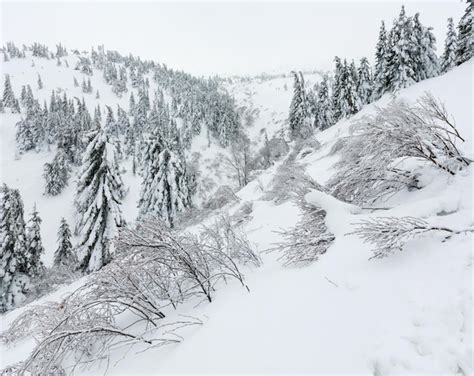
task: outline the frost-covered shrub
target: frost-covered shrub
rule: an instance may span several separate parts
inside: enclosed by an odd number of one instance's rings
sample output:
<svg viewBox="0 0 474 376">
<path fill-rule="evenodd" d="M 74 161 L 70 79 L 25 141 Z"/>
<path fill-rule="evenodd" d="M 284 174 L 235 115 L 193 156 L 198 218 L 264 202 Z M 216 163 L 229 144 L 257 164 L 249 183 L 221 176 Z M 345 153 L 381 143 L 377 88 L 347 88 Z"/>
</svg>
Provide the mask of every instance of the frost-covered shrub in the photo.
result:
<svg viewBox="0 0 474 376">
<path fill-rule="evenodd" d="M 347 235 L 353 234 L 362 238 L 365 242 L 373 245 L 373 258 L 383 258 L 403 249 L 403 246 L 410 240 L 421 236 L 429 232 L 443 232 L 448 234 L 445 239 L 449 238 L 454 234 L 473 232 L 474 229 L 456 230 L 442 226 L 433 226 L 423 219 L 408 216 L 404 217 L 381 217 L 371 218 L 355 223 L 356 229 Z"/>
<path fill-rule="evenodd" d="M 90 275 L 83 285 L 59 302 L 50 302 L 33 306 L 17 317 L 2 337 L 4 342 L 11 343 L 31 334 L 39 342 L 28 358 L 16 367 L 18 374 L 60 374 L 68 364 L 73 370 L 77 365 L 88 364 L 99 359 L 107 359 L 113 349 L 140 343 L 146 346 L 158 346 L 181 341 L 174 331 L 184 326 L 200 324 L 199 320 L 188 317 L 182 320 L 160 324 L 165 317 L 164 309 L 170 306 L 174 308 L 191 297 L 202 297 L 211 302 L 217 283 L 235 279 L 248 289 L 244 281 L 244 277 L 236 263 L 260 265 L 260 259 L 253 251 L 248 242 L 229 222 L 218 222 L 204 229 L 199 235 L 179 234 L 171 230 L 161 222 L 154 220 L 145 220 L 138 223 L 136 228 L 122 228 L 116 245 L 117 251 L 115 259 L 100 270 Z M 126 312 L 129 319 L 124 323 L 121 317 Z"/>
<path fill-rule="evenodd" d="M 325 188 L 323 187 L 306 174 L 304 168 L 301 164 L 295 163 L 293 159 L 289 158 L 278 167 L 271 184 L 271 190 L 265 194 L 264 199 L 269 200 L 275 200 L 276 203 L 282 203 L 293 198 L 293 199 L 308 193 L 310 189 L 325 190 Z"/>
<path fill-rule="evenodd" d="M 222 208 L 224 206 L 232 202 L 236 202 L 240 200 L 235 194 L 233 190 L 230 186 L 226 185 L 221 185 L 216 191 L 203 205 L 204 208 L 213 210 Z"/>
<path fill-rule="evenodd" d="M 325 223 L 326 211 L 321 208 L 308 204 L 302 196 L 298 203 L 302 212 L 300 221 L 291 229 L 280 232 L 280 234 L 283 238 L 282 242 L 277 243 L 275 247 L 270 249 L 269 252 L 278 251 L 281 255 L 279 259 L 286 266 L 306 266 L 318 260 L 319 256 L 325 253 L 334 240 L 334 236 L 328 229 Z"/>
<path fill-rule="evenodd" d="M 329 183 L 333 195 L 343 200 L 358 203 L 370 202 L 405 188 L 418 188 L 417 177 L 410 171 L 400 168 L 400 162 L 408 157 L 427 162 L 452 175 L 470 163 L 457 148 L 456 142 L 464 141 L 450 119 L 444 106 L 429 94 L 425 94 L 414 105 L 401 101 L 394 101 L 374 115 L 364 117 L 352 125 L 353 134 L 334 148 L 340 149 L 341 159 L 337 164 L 338 171 Z"/>
</svg>

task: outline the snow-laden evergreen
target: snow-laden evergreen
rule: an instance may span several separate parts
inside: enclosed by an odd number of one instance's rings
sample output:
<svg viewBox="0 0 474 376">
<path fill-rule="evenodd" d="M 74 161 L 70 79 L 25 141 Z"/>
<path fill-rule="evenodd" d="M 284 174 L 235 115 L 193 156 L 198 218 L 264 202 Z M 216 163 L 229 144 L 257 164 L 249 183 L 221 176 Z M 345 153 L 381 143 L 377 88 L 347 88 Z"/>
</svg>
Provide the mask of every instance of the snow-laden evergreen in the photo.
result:
<svg viewBox="0 0 474 376">
<path fill-rule="evenodd" d="M 360 103 L 360 107 L 367 104 L 371 102 L 372 97 L 373 93 L 373 83 L 371 69 L 367 58 L 363 57 L 360 61 L 360 64 L 358 70 L 358 75 L 357 92 Z"/>
<path fill-rule="evenodd" d="M 164 143 L 161 136 L 155 136 L 150 138 L 144 160 L 145 166 L 143 174 L 143 180 L 139 206 L 141 216 L 154 215 L 160 218 L 169 225 L 173 226 L 177 214 L 183 211 L 190 206 L 190 193 L 188 187 L 185 162 L 182 155 L 170 147 L 168 142 Z"/>
<path fill-rule="evenodd" d="M 15 104 L 15 96 L 11 85 L 10 76 L 9 74 L 5 74 L 3 97 L 2 102 L 3 100 L 3 105 L 6 107 L 12 108 Z"/>
<path fill-rule="evenodd" d="M 54 254 L 54 267 L 62 267 L 71 269 L 74 268 L 77 261 L 73 248 L 71 241 L 71 232 L 68 223 L 63 217 L 61 220 L 59 229 L 57 235 L 58 248 L 56 250 Z"/>
<path fill-rule="evenodd" d="M 382 21 L 379 33 L 377 45 L 376 44 L 375 58 L 374 81 L 373 97 L 374 101 L 382 96 L 386 89 L 386 67 L 388 55 L 388 39 L 387 32 L 385 28 L 385 23 Z"/>
<path fill-rule="evenodd" d="M 442 72 L 446 72 L 454 66 L 455 66 L 456 62 L 457 38 L 457 36 L 452 18 L 448 18 L 447 31 L 446 37 L 444 45 L 444 50 L 443 54 L 441 58 L 441 64 L 440 68 Z"/>
<path fill-rule="evenodd" d="M 334 124 L 333 114 L 332 111 L 331 98 L 329 90 L 329 78 L 326 74 L 319 85 L 317 96 L 317 110 L 316 115 L 315 124 L 320 130 L 324 130 L 328 128 Z"/>
<path fill-rule="evenodd" d="M 58 148 L 57 152 L 51 163 L 45 163 L 44 167 L 44 171 L 43 175 L 45 180 L 45 194 L 53 196 L 58 195 L 68 184 L 69 179 L 70 175 L 70 166 L 69 162 L 68 157 L 63 148 Z"/>
<path fill-rule="evenodd" d="M 81 169 L 78 179 L 75 204 L 77 211 L 76 233 L 80 235 L 79 247 L 82 254 L 81 270 L 88 272 L 96 271 L 109 262 L 113 253 L 113 240 L 119 227 L 123 226 L 125 222 L 122 215 L 120 206 L 125 195 L 122 179 L 115 158 L 115 148 L 102 128 L 98 128 L 89 134 L 90 140 L 84 154 Z"/>
<path fill-rule="evenodd" d="M 23 267 L 23 271 L 31 277 L 36 277 L 42 274 L 44 270 L 44 266 L 41 260 L 41 257 L 44 253 L 44 249 L 41 238 L 40 227 L 42 221 L 36 208 L 36 204 L 35 203 L 30 218 L 27 225 L 26 234 L 27 245 L 26 250 L 25 264 Z"/>
<path fill-rule="evenodd" d="M 459 65 L 469 60 L 473 55 L 474 45 L 473 18 L 473 9 L 474 5 L 472 0 L 467 0 L 467 7 L 464 14 L 459 22 L 458 27 L 458 34 L 456 54 L 456 65 Z"/>
<path fill-rule="evenodd" d="M 293 72 L 294 80 L 294 84 L 293 88 L 294 94 L 290 106 L 289 118 L 288 120 L 291 137 L 295 138 L 302 136 L 307 126 L 307 120 L 308 112 L 307 106 L 305 89 L 304 80 L 302 73 Z"/>
<path fill-rule="evenodd" d="M 413 22 L 411 18 L 406 16 L 405 9 L 403 5 L 398 19 L 394 20 L 394 24 L 389 34 L 388 41 L 388 48 L 387 63 L 385 77 L 386 84 L 389 91 L 395 91 L 409 86 L 416 82 L 417 73 L 416 71 L 417 65 L 413 58 L 416 53 L 417 46 L 412 38 L 413 30 Z"/>
<path fill-rule="evenodd" d="M 19 191 L 16 189 L 12 189 L 3 184 L 0 194 L 0 243 L 1 247 L 0 258 L 0 313 L 10 309 L 23 300 L 26 289 L 29 283 L 29 276 L 25 273 L 27 241 L 24 217 L 23 204 Z"/>
</svg>

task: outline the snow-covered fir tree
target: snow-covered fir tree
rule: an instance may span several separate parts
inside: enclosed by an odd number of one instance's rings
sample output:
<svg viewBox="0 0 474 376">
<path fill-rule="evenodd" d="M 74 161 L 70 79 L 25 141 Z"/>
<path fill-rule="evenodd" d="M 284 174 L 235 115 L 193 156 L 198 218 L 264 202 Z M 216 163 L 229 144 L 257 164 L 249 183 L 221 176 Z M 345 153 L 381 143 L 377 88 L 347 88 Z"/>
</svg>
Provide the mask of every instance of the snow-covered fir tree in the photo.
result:
<svg viewBox="0 0 474 376">
<path fill-rule="evenodd" d="M 383 95 L 387 88 L 386 81 L 386 75 L 388 52 L 388 41 L 387 32 L 385 28 L 385 23 L 382 21 L 379 33 L 378 40 L 376 47 L 375 58 L 374 81 L 373 99 L 375 100 L 379 98 Z"/>
<path fill-rule="evenodd" d="M 140 215 L 144 216 L 148 214 L 156 215 L 172 227 L 177 214 L 183 211 L 190 206 L 190 196 L 187 179 L 185 162 L 181 154 L 162 141 L 162 137 L 158 135 L 150 138 L 148 148 L 144 158 L 144 164 L 145 164 L 141 194 L 139 203 Z"/>
<path fill-rule="evenodd" d="M 23 203 L 18 190 L 9 188 L 4 184 L 0 191 L 0 278 L 0 312 L 3 312 L 14 307 L 19 302 L 24 298 L 29 281 L 29 276 L 23 272 L 22 267 L 25 263 L 25 259 L 27 243 L 23 209 Z"/>
<path fill-rule="evenodd" d="M 79 247 L 83 254 L 81 269 L 86 272 L 96 271 L 109 262 L 113 253 L 113 240 L 119 227 L 123 226 L 125 222 L 122 216 L 120 206 L 125 194 L 124 187 L 116 161 L 115 154 L 115 147 L 110 141 L 103 129 L 99 128 L 89 134 L 90 141 L 84 153 L 81 169 L 78 180 L 75 204 L 77 211 L 76 233 L 80 235 Z"/>
<path fill-rule="evenodd" d="M 23 266 L 23 272 L 32 277 L 40 276 L 44 270 L 44 266 L 41 260 L 41 255 L 44 254 L 44 249 L 41 238 L 40 227 L 42 221 L 36 208 L 36 204 L 35 204 L 28 223 L 26 234 L 26 242 L 27 240 L 25 263 Z"/>
<path fill-rule="evenodd" d="M 38 88 L 40 91 L 43 87 L 43 83 L 40 75 L 38 73 L 38 81 L 37 79 Z"/>
<path fill-rule="evenodd" d="M 73 269 L 77 261 L 76 257 L 74 253 L 73 248 L 71 241 L 71 232 L 68 224 L 66 220 L 62 217 L 60 224 L 57 236 L 58 236 L 58 247 L 55 252 L 54 257 L 54 267 L 63 267 L 69 269 Z"/>
<path fill-rule="evenodd" d="M 9 74 L 5 74 L 4 88 L 3 95 L 3 104 L 4 106 L 9 108 L 13 108 L 15 104 L 15 96 L 11 85 L 10 76 Z"/>
<path fill-rule="evenodd" d="M 438 58 L 436 54 L 436 38 L 432 32 L 432 28 L 429 28 L 422 25 L 419 18 L 419 14 L 417 12 L 413 18 L 413 27 L 412 31 L 416 46 L 414 53 L 413 59 L 416 65 L 415 74 L 415 80 L 419 81 L 439 75 L 439 65 Z"/>
<path fill-rule="evenodd" d="M 348 65 L 345 59 L 342 65 L 341 63 L 339 79 L 338 78 L 339 91 L 338 89 L 339 94 L 335 102 L 337 114 L 339 119 L 345 117 L 355 114 L 359 111 L 359 99 L 358 99 L 356 83 L 354 82 L 354 78 L 353 69 Z"/>
<path fill-rule="evenodd" d="M 469 60 L 473 55 L 474 46 L 473 19 L 473 0 L 468 0 L 466 9 L 464 14 L 460 20 L 458 26 L 458 34 L 456 54 L 456 65 L 459 65 Z"/>
<path fill-rule="evenodd" d="M 63 148 L 60 147 L 51 163 L 45 163 L 43 176 L 45 180 L 45 194 L 53 196 L 58 195 L 68 184 L 70 172 L 69 158 Z"/>
<path fill-rule="evenodd" d="M 447 23 L 448 21 L 447 28 L 447 33 L 444 45 L 444 50 L 443 54 L 441 58 L 441 67 L 440 65 L 441 72 L 446 72 L 454 66 L 455 66 L 456 62 L 457 38 L 457 36 L 452 18 L 448 18 Z"/>
<path fill-rule="evenodd" d="M 388 51 L 386 73 L 385 77 L 387 89 L 392 92 L 409 86 L 416 82 L 417 75 L 416 71 L 417 65 L 414 57 L 416 53 L 417 46 L 413 38 L 413 22 L 411 18 L 406 16 L 404 7 L 403 5 L 399 17 L 394 21 L 394 25 L 389 34 L 388 41 Z"/>
<path fill-rule="evenodd" d="M 321 130 L 325 130 L 335 123 L 333 117 L 331 99 L 329 91 L 329 77 L 325 74 L 319 86 L 317 96 L 317 110 L 316 114 L 315 123 L 316 127 Z"/>
<path fill-rule="evenodd" d="M 357 91 L 358 97 L 360 101 L 361 106 L 365 105 L 371 102 L 372 98 L 373 90 L 373 82 L 372 77 L 371 70 L 367 57 L 362 57 L 360 63 L 358 70 L 358 82 Z"/>
<path fill-rule="evenodd" d="M 288 121 L 289 123 L 290 134 L 292 138 L 296 138 L 302 136 L 303 129 L 306 125 L 307 117 L 306 96 L 304 84 L 304 80 L 303 76 L 301 72 L 293 72 L 294 80 L 293 93 L 293 97 L 291 101 Z"/>
</svg>

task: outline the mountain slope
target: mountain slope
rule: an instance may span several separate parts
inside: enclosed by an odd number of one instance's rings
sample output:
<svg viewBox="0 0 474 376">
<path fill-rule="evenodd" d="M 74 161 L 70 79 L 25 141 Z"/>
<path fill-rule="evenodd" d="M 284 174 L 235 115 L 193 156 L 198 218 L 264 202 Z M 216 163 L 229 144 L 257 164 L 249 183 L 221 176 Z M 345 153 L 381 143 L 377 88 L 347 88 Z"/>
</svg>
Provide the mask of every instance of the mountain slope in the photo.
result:
<svg viewBox="0 0 474 376">
<path fill-rule="evenodd" d="M 315 264 L 305 268 L 283 268 L 275 253 L 261 255 L 265 264 L 259 269 L 245 269 L 250 293 L 233 283 L 218 292 L 212 304 L 203 303 L 196 307 L 193 302 L 182 307 L 179 314 L 197 316 L 205 322 L 203 326 L 183 329 L 183 343 L 137 353 L 121 349 L 112 353 L 110 363 L 95 366 L 82 374 L 197 373 L 261 373 L 268 372 L 289 373 L 434 374 L 472 374 L 472 235 L 458 235 L 445 242 L 436 236 L 410 241 L 403 251 L 385 259 L 367 261 L 372 254 L 369 246 L 356 236 L 347 234 L 355 229 L 352 223 L 381 214 L 370 210 L 355 210 L 322 194 L 308 194 L 308 200 L 326 208 L 326 223 L 337 239 Z M 384 202 L 384 216 L 416 216 L 461 228 L 472 226 L 472 166 L 452 177 L 426 166 L 424 170 L 424 188 L 414 192 L 403 191 Z M 279 204 L 267 198 L 279 163 L 264 172 L 237 193 L 240 202 L 226 206 L 223 210 L 233 214 L 246 205 L 251 206 L 250 217 L 244 226 L 247 236 L 259 251 L 267 250 L 281 239 L 277 231 L 295 226 L 300 218 L 300 209 L 291 200 Z M 399 97 L 414 101 L 427 90 L 445 103 L 467 141 L 459 147 L 472 159 L 472 71 L 474 63 L 470 61 L 442 76 L 422 82 L 400 92 Z M 63 206 L 72 201 L 72 186 L 54 204 L 43 198 L 37 188 L 40 177 L 39 167 L 47 160 L 48 153 L 23 155 L 20 161 L 11 160 L 13 114 L 2 129 L 2 169 L 7 183 L 19 185 L 27 207 L 38 201 L 38 209 L 45 214 L 52 207 L 51 225 L 44 223 L 43 232 L 50 234 L 64 213 Z M 285 122 L 291 90 L 285 91 L 284 86 L 291 87 L 291 79 L 277 79 L 259 83 L 239 84 L 230 88 L 243 105 L 245 97 L 260 112 L 247 132 L 255 142 L 260 140 L 262 128 L 268 128 L 270 134 L 278 131 Z M 333 173 L 338 156 L 328 154 L 335 142 L 348 134 L 350 121 L 345 120 L 314 137 L 321 145 L 310 147 L 296 156 L 296 161 L 319 183 L 324 185 Z M 26 341 L 15 347 L 2 347 L 2 366 L 24 358 L 33 341 Z M 364 108 L 356 117 L 374 112 L 376 106 L 385 106 L 391 98 L 387 95 L 377 102 Z M 2 327 L 6 326 L 22 309 L 2 316 Z M 126 203 L 129 218 L 134 218 L 132 193 Z M 57 299 L 75 286 L 69 286 L 50 297 Z M 169 320 L 180 317 L 170 309 L 167 313 Z M 44 245 L 51 248 L 55 239 L 50 238 Z M 126 185 L 135 186 L 136 181 L 126 180 Z"/>
</svg>

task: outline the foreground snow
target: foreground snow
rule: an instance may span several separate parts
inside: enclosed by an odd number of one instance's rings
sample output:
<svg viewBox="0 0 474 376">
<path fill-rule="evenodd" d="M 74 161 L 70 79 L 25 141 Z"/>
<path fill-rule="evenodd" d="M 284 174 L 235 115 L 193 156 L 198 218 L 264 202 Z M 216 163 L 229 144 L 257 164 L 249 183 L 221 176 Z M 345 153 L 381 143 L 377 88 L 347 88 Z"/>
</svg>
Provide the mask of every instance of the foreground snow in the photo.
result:
<svg viewBox="0 0 474 376">
<path fill-rule="evenodd" d="M 453 178 L 427 166 L 423 171 L 424 189 L 413 192 L 402 192 L 379 204 L 389 210 L 374 211 L 345 204 L 320 192 L 310 192 L 306 200 L 327 210 L 326 224 L 337 238 L 326 254 L 314 265 L 300 269 L 284 269 L 276 259 L 277 254 L 263 254 L 264 267 L 245 271 L 250 293 L 236 284 L 221 288 L 212 304 L 204 303 L 195 308 L 192 303 L 182 307 L 179 313 L 200 317 L 205 325 L 184 330 L 182 343 L 138 353 L 115 352 L 110 362 L 90 369 L 85 374 L 196 373 L 324 373 L 397 374 L 472 374 L 472 236 L 460 234 L 445 242 L 433 235 L 408 242 L 403 251 L 381 260 L 368 260 L 372 255 L 371 248 L 354 235 L 345 235 L 354 230 L 354 223 L 372 216 L 417 216 L 433 223 L 464 229 L 474 224 L 472 202 L 472 166 Z M 278 230 L 293 227 L 299 219 L 299 210 L 291 201 L 279 205 L 263 199 L 266 191 L 271 190 L 271 179 L 277 168 L 272 167 L 238 193 L 241 202 L 225 209 L 233 212 L 246 202 L 252 202 L 251 220 L 244 226 L 247 236 L 259 251 L 266 250 L 279 240 Z M 402 91 L 399 95 L 413 101 L 428 90 L 445 103 L 467 141 L 461 148 L 472 159 L 472 61 L 443 76 L 425 81 Z M 323 185 L 334 171 L 332 167 L 337 157 L 327 155 L 333 143 L 348 132 L 348 122 L 344 121 L 316 136 L 322 146 L 297 160 L 315 180 Z M 256 93 L 253 100 L 263 99 L 255 106 L 266 106 L 268 114 L 282 106 L 287 92 L 269 87 L 283 88 L 284 81 L 249 85 Z M 1 347 L 3 367 L 27 356 L 34 342 L 25 341 L 12 348 Z M 283 124 L 287 106 L 275 115 L 275 130 Z M 269 119 L 262 115 L 250 131 L 257 137 L 256 127 L 265 127 Z M 6 326 L 22 309 L 6 314 L 2 319 L 2 328 Z M 54 300 L 76 286 L 71 286 L 53 294 Z M 358 116 L 375 111 L 372 105 L 364 109 Z M 383 105 L 391 99 L 387 95 L 374 105 Z M 172 321 L 174 313 L 170 311 L 166 313 Z"/>
</svg>

